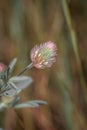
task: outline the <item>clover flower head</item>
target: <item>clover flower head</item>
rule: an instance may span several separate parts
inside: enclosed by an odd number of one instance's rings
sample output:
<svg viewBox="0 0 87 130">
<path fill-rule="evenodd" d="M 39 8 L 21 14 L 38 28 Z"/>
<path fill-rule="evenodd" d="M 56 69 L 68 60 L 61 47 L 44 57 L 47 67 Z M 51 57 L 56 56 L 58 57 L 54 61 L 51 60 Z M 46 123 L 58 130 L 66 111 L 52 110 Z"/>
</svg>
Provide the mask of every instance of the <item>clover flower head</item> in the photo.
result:
<svg viewBox="0 0 87 130">
<path fill-rule="evenodd" d="M 54 62 L 56 61 L 57 49 L 56 44 L 53 42 L 49 41 L 44 43 L 43 43 L 39 45 L 36 45 L 31 51 L 31 60 L 33 64 L 34 67 L 41 69 L 43 69 L 47 67 L 51 67 Z"/>
</svg>

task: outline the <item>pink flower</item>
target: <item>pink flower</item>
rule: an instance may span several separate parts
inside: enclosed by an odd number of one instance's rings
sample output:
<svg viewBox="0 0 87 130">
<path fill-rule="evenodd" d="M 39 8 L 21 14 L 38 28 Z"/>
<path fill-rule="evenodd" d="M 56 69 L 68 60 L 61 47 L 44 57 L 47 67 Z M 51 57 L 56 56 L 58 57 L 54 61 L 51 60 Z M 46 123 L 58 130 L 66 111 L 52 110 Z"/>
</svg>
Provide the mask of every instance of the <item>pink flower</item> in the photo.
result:
<svg viewBox="0 0 87 130">
<path fill-rule="evenodd" d="M 6 69 L 6 65 L 5 65 L 2 63 L 0 63 L 0 73 L 4 71 Z"/>
<path fill-rule="evenodd" d="M 36 45 L 31 51 L 31 60 L 33 64 L 33 67 L 34 65 L 37 69 L 38 68 L 42 69 L 47 67 L 51 67 L 54 62 L 56 61 L 57 49 L 56 44 L 53 42 L 49 41 L 47 42 L 46 42 L 40 45 Z"/>
</svg>

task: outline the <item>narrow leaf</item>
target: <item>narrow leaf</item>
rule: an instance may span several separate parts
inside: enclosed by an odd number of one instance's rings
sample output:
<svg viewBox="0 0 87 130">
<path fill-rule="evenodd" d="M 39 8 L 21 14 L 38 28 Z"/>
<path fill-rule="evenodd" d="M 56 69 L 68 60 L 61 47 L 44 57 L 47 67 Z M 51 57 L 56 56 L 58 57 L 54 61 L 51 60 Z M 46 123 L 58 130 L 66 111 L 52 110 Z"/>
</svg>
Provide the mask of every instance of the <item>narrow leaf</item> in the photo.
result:
<svg viewBox="0 0 87 130">
<path fill-rule="evenodd" d="M 29 86 L 32 82 L 33 81 L 32 78 L 28 77 L 24 78 L 26 79 L 19 81 L 21 82 L 14 82 L 14 84 L 18 87 L 16 88 L 23 89 L 24 89 Z"/>
<path fill-rule="evenodd" d="M 47 105 L 47 102 L 46 101 L 38 100 L 32 100 L 34 101 L 30 101 L 16 105 L 15 104 L 14 108 L 20 108 L 31 107 L 32 108 L 39 107 L 39 105 Z"/>
<path fill-rule="evenodd" d="M 10 63 L 8 67 L 9 69 L 9 73 L 11 73 L 12 72 L 17 61 L 17 58 L 14 58 Z"/>
<path fill-rule="evenodd" d="M 26 80 L 33 80 L 29 77 L 27 76 L 15 76 L 9 79 L 11 82 L 18 82 Z"/>
</svg>

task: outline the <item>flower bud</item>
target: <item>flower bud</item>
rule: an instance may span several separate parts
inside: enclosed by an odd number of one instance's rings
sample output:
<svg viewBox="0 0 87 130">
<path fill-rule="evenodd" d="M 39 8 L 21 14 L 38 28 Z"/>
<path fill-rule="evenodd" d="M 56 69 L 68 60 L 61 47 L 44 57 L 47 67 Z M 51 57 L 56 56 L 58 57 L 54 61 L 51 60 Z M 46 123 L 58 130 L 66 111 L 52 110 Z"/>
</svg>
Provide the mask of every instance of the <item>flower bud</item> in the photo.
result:
<svg viewBox="0 0 87 130">
<path fill-rule="evenodd" d="M 0 73 L 4 72 L 5 68 L 6 70 L 6 65 L 5 65 L 2 63 L 0 63 Z"/>
</svg>

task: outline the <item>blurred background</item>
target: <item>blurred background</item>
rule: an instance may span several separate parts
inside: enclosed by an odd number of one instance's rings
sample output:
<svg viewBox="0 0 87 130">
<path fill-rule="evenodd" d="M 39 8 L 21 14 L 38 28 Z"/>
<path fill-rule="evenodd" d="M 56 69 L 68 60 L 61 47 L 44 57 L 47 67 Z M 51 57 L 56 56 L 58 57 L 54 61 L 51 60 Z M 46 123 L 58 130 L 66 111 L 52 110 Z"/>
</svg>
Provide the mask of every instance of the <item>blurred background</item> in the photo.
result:
<svg viewBox="0 0 87 130">
<path fill-rule="evenodd" d="M 30 59 L 30 51 L 33 46 L 47 41 L 51 41 L 55 42 L 58 48 L 57 62 L 50 69 L 40 70 L 34 68 L 25 74 L 30 75 L 35 81 L 25 90 L 20 94 L 21 98 L 21 101 L 25 101 L 35 99 L 39 99 L 47 101 L 48 105 L 37 107 L 39 108 L 26 108 L 18 110 L 14 110 L 11 108 L 7 109 L 6 111 L 0 112 L 0 127 L 6 130 L 87 130 L 87 81 L 86 83 L 87 77 L 87 57 L 86 59 L 87 51 L 87 1 L 85 0 L 0 0 L 0 61 L 7 65 L 8 65 L 11 60 L 15 57 L 17 57 L 17 63 L 13 74 L 17 74 L 21 69 L 31 62 Z"/>
</svg>

